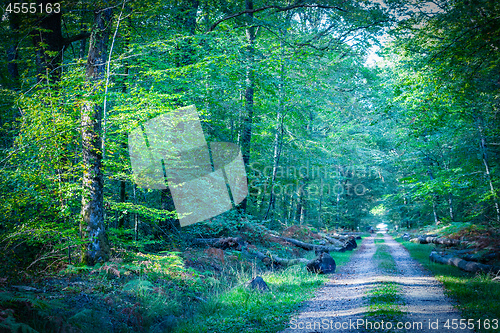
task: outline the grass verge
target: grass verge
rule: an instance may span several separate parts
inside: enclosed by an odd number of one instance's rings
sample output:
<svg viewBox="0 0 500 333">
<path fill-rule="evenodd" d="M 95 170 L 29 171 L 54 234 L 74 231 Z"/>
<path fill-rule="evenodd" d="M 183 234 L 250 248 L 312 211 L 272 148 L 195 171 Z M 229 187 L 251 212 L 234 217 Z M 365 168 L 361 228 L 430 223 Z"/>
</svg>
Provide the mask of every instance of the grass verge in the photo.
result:
<svg viewBox="0 0 500 333">
<path fill-rule="evenodd" d="M 396 283 L 388 281 L 384 281 L 379 283 L 367 293 L 366 297 L 368 298 L 369 310 L 365 315 L 364 318 L 366 322 L 378 323 L 385 322 L 396 322 L 401 320 L 405 313 L 401 310 L 401 306 L 404 302 L 399 285 Z M 376 246 L 376 251 L 373 257 L 377 264 L 379 269 L 384 273 L 388 275 L 392 275 L 397 273 L 396 263 L 389 251 L 389 247 L 385 245 L 383 239 L 374 239 Z M 368 331 L 380 331 L 382 330 L 379 328 L 371 330 L 367 327 Z M 385 332 L 390 332 L 390 330 L 381 329 Z"/>
<path fill-rule="evenodd" d="M 500 301 L 500 283 L 493 280 L 494 276 L 483 274 L 473 274 L 462 271 L 456 267 L 429 262 L 429 255 L 434 247 L 433 245 L 422 245 L 396 239 L 409 251 L 411 256 L 418 261 L 434 275 L 436 279 L 443 283 L 447 295 L 456 301 L 459 309 L 463 312 L 461 317 L 474 323 L 474 327 L 477 332 L 500 332 Z"/>
<path fill-rule="evenodd" d="M 397 271 L 395 260 L 389 252 L 389 248 L 387 245 L 383 244 L 376 244 L 376 251 L 374 255 L 373 259 L 376 260 L 378 266 L 384 273 L 389 274 L 395 274 Z"/>
<path fill-rule="evenodd" d="M 393 282 L 383 282 L 369 292 L 369 311 L 366 316 L 368 318 L 376 318 L 378 322 L 382 320 L 394 322 L 399 320 L 405 314 L 400 308 L 403 301 L 400 291 L 400 288 L 398 284 Z"/>
</svg>

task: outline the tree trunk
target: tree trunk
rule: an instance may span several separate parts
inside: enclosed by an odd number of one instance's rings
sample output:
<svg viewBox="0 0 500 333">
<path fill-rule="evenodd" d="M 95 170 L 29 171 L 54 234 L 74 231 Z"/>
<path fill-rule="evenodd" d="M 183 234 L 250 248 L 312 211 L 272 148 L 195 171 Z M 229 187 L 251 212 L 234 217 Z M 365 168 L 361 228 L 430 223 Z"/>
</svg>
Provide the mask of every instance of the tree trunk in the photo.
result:
<svg viewBox="0 0 500 333">
<path fill-rule="evenodd" d="M 280 72 L 278 88 L 278 106 L 277 110 L 276 119 L 277 126 L 275 134 L 273 152 L 273 167 L 269 203 L 264 219 L 267 220 L 270 212 L 274 210 L 276 200 L 273 189 L 276 180 L 278 167 L 281 154 L 283 133 L 283 124 L 284 94 L 285 68 L 283 38 L 285 38 L 285 33 L 287 32 L 282 32 L 281 35 L 280 46 L 281 50 L 280 59 L 281 64 L 280 68 Z"/>
<path fill-rule="evenodd" d="M 122 179 L 119 181 L 120 187 L 120 202 L 122 203 L 126 202 L 127 198 L 126 187 L 126 183 L 124 179 Z M 118 226 L 119 228 L 123 228 L 125 224 L 125 215 L 122 215 L 119 220 L 118 222 Z M 126 145 L 123 141 L 122 144 L 122 149 L 126 149 Z"/>
<path fill-rule="evenodd" d="M 243 118 L 243 125 L 241 139 L 241 143 L 242 157 L 245 165 L 248 171 L 250 163 L 250 153 L 252 132 L 252 128 L 254 105 L 254 87 L 255 83 L 254 74 L 254 51 L 255 29 L 253 21 L 253 13 L 249 12 L 247 15 L 248 21 L 246 31 L 247 46 L 246 47 L 246 63 L 245 86 L 245 91 L 244 95 L 245 101 L 245 114 Z M 248 196 L 240 203 L 240 212 L 246 212 Z M 253 0 L 246 0 L 246 10 L 253 10 Z"/>
<path fill-rule="evenodd" d="M 278 257 L 269 253 L 265 254 L 259 251 L 249 249 L 248 247 L 242 247 L 242 253 L 249 256 L 258 258 L 258 259 L 262 260 L 265 264 L 269 266 L 274 265 L 281 266 L 285 267 L 303 263 L 306 264 L 310 261 L 304 258 L 290 259 L 286 259 Z"/>
<path fill-rule="evenodd" d="M 39 16 L 36 28 L 30 33 L 36 52 L 37 75 L 40 80 L 45 77 L 51 82 L 55 82 L 59 81 L 62 73 L 61 66 L 63 59 L 63 52 L 65 47 L 76 41 L 84 40 L 90 36 L 87 32 L 81 32 L 80 34 L 64 38 L 62 32 L 62 16 L 63 4 L 60 4 L 60 1 L 48 0 L 36 0 L 37 6 L 40 5 L 45 9 L 49 3 L 53 8 L 56 8 L 56 4 L 60 5 L 61 9 L 58 13 L 54 10 L 50 13 L 44 13 Z"/>
<path fill-rule="evenodd" d="M 338 188 L 335 190 L 337 191 L 336 200 L 336 222 L 337 228 L 340 224 L 340 204 L 341 194 L 343 191 L 343 184 L 341 180 L 342 178 L 340 164 L 337 169 L 338 177 L 338 184 L 337 182 Z M 342 188 L 342 192 L 341 190 Z"/>
<path fill-rule="evenodd" d="M 82 210 L 82 218 L 80 226 L 81 239 L 85 242 L 82 251 L 82 262 L 88 265 L 93 265 L 98 262 L 103 262 L 109 259 L 110 250 L 105 228 L 104 221 L 103 190 L 104 190 L 102 168 L 101 134 L 102 128 L 102 107 L 92 101 L 88 100 L 83 102 L 81 116 L 82 138 L 82 151 L 84 168 L 83 181 Z M 92 94 L 98 94 L 98 86 L 103 84 L 105 68 L 107 42 L 109 34 L 108 28 L 111 20 L 111 9 L 95 11 L 95 25 L 91 36 L 86 68 L 86 76 L 93 89 Z"/>
<path fill-rule="evenodd" d="M 10 77 L 14 83 L 19 79 L 19 73 L 17 61 L 18 57 L 18 41 L 17 37 L 19 30 L 19 16 L 13 13 L 9 13 L 9 25 L 13 36 L 15 36 L 12 41 L 12 45 L 7 49 L 7 66 L 8 72 Z"/>
<path fill-rule="evenodd" d="M 161 209 L 166 212 L 171 212 L 175 211 L 175 207 L 171 192 L 169 187 L 165 188 L 167 189 L 162 189 L 160 198 L 161 200 Z M 167 216 L 164 220 L 160 221 L 159 226 L 161 227 L 165 227 L 168 229 L 178 229 L 177 226 L 179 223 L 177 219 L 173 217 L 169 216 Z"/>
<path fill-rule="evenodd" d="M 243 239 L 238 237 L 228 237 L 226 238 L 210 238 L 206 239 L 200 238 L 196 238 L 191 241 L 195 244 L 201 244 L 225 250 L 226 249 L 234 249 L 241 250 L 242 247 L 246 245 Z"/>
<path fill-rule="evenodd" d="M 480 144 L 480 149 L 482 156 L 483 163 L 485 167 L 485 170 L 489 185 L 491 194 L 493 199 L 493 203 L 495 208 L 496 214 L 496 219 L 499 224 L 500 222 L 500 207 L 498 201 L 496 192 L 493 183 L 489 165 L 486 139 L 483 132 L 482 118 L 479 115 L 476 119 L 477 126 L 479 134 Z"/>
<path fill-rule="evenodd" d="M 303 215 L 303 198 L 304 194 L 302 189 L 304 185 L 303 181 L 304 180 L 300 179 L 297 184 L 298 184 L 297 193 L 296 191 L 297 197 L 297 204 L 295 214 L 295 221 L 301 223 L 303 219 L 302 217 Z"/>
<path fill-rule="evenodd" d="M 38 73 L 38 77 L 42 78 L 45 74 L 51 82 L 55 82 L 59 80 L 61 75 L 61 71 L 60 66 L 62 62 L 62 49 L 63 51 L 65 41 L 62 35 L 62 10 L 59 13 L 53 12 L 46 14 L 44 13 L 39 21 L 38 30 L 33 31 L 33 43 L 36 49 L 36 58 Z M 57 1 L 49 0 L 38 0 L 36 3 L 44 8 L 49 4 L 53 5 Z"/>
<path fill-rule="evenodd" d="M 137 241 L 138 241 L 138 214 L 136 211 L 133 215 L 134 219 L 134 240 Z M 134 183 L 132 186 L 133 193 L 133 197 L 134 203 L 135 204 L 137 205 L 138 201 L 137 196 L 137 185 Z"/>
<path fill-rule="evenodd" d="M 322 227 L 322 222 L 321 218 L 322 214 L 322 206 L 323 196 L 323 192 L 322 188 L 320 188 L 319 196 L 318 213 L 317 224 L 318 228 Z M 321 186 L 321 184 L 319 185 Z"/>
<path fill-rule="evenodd" d="M 436 196 L 433 196 L 433 203 L 432 201 L 433 210 L 434 224 L 438 225 L 439 223 L 439 218 L 437 213 L 436 202 L 437 199 Z"/>
<path fill-rule="evenodd" d="M 451 191 L 448 195 L 448 200 L 449 210 L 450 220 L 453 221 L 454 221 L 454 217 L 453 202 L 453 197 Z"/>
<path fill-rule="evenodd" d="M 125 94 L 128 92 L 128 80 L 130 68 L 128 60 L 124 60 L 124 67 L 123 71 L 124 77 L 121 90 L 122 93 Z M 119 182 L 120 186 L 120 202 L 122 203 L 126 202 L 127 198 L 126 187 L 126 181 L 123 177 Z M 124 48 L 127 53 L 129 51 L 130 39 L 130 31 L 127 31 L 125 38 L 125 43 Z M 128 148 L 127 143 L 125 137 L 121 144 L 123 152 L 127 152 Z M 119 228 L 123 228 L 125 224 L 125 214 L 119 219 Z M 132 18 L 128 17 L 127 21 L 129 29 L 131 25 L 131 19 Z M 82 40 L 82 44 L 83 42 L 86 40 Z"/>
<path fill-rule="evenodd" d="M 439 224 L 439 217 L 437 211 L 437 204 L 436 204 L 438 196 L 435 194 L 433 194 L 432 197 L 432 204 L 434 223 L 435 225 Z M 434 180 L 434 177 L 430 169 L 430 167 L 427 171 L 431 181 Z M 428 157 L 425 158 L 428 159 Z"/>
<path fill-rule="evenodd" d="M 341 239 L 344 241 L 341 241 L 341 240 L 327 235 L 323 233 L 317 233 L 329 242 L 337 246 L 338 246 L 342 247 L 347 239 Z"/>
</svg>

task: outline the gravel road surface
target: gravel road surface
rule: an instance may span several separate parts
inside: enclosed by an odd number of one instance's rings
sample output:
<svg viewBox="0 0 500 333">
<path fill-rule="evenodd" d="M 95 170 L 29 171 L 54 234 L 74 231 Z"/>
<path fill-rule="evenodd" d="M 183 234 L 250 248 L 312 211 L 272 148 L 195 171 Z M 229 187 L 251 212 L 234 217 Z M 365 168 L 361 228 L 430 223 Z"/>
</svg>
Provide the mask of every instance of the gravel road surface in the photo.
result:
<svg viewBox="0 0 500 333">
<path fill-rule="evenodd" d="M 417 262 L 411 258 L 407 250 L 390 236 L 385 233 L 384 240 L 397 265 L 397 274 L 388 275 L 379 269 L 373 257 L 376 249 L 374 242 L 375 235 L 364 239 L 359 249 L 352 256 L 350 262 L 340 268 L 324 286 L 318 290 L 314 298 L 305 302 L 300 312 L 292 318 L 287 329 L 281 333 L 316 333 L 339 332 L 345 333 L 358 332 L 415 332 L 464 333 L 473 331 L 465 329 L 459 329 L 445 328 L 445 324 L 460 323 L 460 312 L 454 309 L 450 300 L 443 294 L 443 285 L 433 277 Z M 366 295 L 373 288 L 385 281 L 394 282 L 400 285 L 401 293 L 405 304 L 400 307 L 405 314 L 399 321 L 401 328 L 397 328 L 398 322 L 385 323 L 378 322 L 374 319 L 364 317 L 368 311 Z M 392 325 L 392 330 L 387 330 L 388 325 Z"/>
</svg>

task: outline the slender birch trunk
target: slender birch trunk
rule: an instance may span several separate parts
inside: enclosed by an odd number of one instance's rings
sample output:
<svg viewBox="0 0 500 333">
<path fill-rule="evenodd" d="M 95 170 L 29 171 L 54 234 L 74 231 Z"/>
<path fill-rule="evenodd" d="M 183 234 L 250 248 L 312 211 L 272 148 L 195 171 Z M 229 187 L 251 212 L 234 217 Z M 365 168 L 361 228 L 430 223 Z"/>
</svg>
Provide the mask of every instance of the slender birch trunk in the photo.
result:
<svg viewBox="0 0 500 333">
<path fill-rule="evenodd" d="M 482 119 L 479 115 L 476 119 L 476 122 L 478 130 L 480 142 L 480 149 L 482 156 L 482 160 L 485 167 L 485 171 L 493 201 L 496 213 L 496 221 L 500 223 L 500 208 L 497 197 L 495 188 L 493 182 L 489 164 L 486 139 L 484 133 L 482 122 Z"/>
<path fill-rule="evenodd" d="M 250 161 L 250 154 L 252 131 L 252 127 L 254 107 L 254 87 L 255 83 L 254 64 L 254 52 L 255 30 L 253 23 L 253 13 L 248 13 L 247 15 L 248 21 L 246 31 L 247 46 L 246 47 L 246 63 L 245 86 L 244 99 L 245 97 L 245 113 L 243 117 L 243 125 L 241 139 L 241 143 L 242 157 L 245 165 L 248 169 Z M 247 206 L 247 198 L 245 198 L 240 205 L 240 211 L 245 213 Z M 246 10 L 253 10 L 253 0 L 246 0 Z"/>
</svg>

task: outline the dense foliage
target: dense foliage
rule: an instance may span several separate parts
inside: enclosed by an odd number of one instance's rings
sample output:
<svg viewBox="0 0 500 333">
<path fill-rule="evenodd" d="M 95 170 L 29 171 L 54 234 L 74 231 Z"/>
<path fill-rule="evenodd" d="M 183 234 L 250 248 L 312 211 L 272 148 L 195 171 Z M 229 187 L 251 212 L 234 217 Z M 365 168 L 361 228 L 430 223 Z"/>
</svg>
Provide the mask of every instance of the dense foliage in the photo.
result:
<svg viewBox="0 0 500 333">
<path fill-rule="evenodd" d="M 377 222 L 388 222 L 404 227 L 451 221 L 469 221 L 498 226 L 500 215 L 498 200 L 498 119 L 499 63 L 495 55 L 499 42 L 498 4 L 488 1 L 435 1 L 431 3 L 344 1 L 178 1 L 157 2 L 140 0 L 131 2 L 61 1 L 61 13 L 4 13 L 1 23 L 0 93 L 1 97 L 0 184 L 0 230 L 3 250 L 18 254 L 31 247 L 34 261 L 40 249 L 74 261 L 76 255 L 89 264 L 110 256 L 106 243 L 119 244 L 138 250 L 155 250 L 158 241 L 168 241 L 173 249 L 180 245 L 178 235 L 221 234 L 239 229 L 247 221 L 259 222 L 270 228 L 282 228 L 295 224 L 308 224 L 323 228 L 361 228 Z M 145 190 L 134 185 L 127 148 L 127 133 L 149 119 L 186 105 L 195 105 L 200 113 L 207 140 L 231 142 L 240 145 L 248 174 L 249 196 L 237 209 L 209 222 L 180 230 L 169 190 Z M 382 35 L 386 41 L 378 64 L 366 65 Z M 20 269 L 10 255 L 11 268 Z"/>
</svg>

